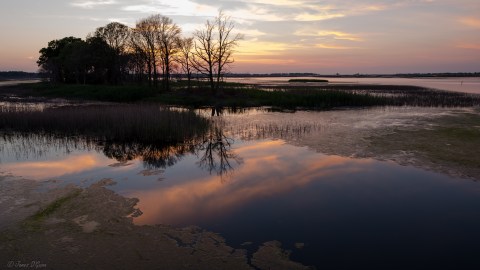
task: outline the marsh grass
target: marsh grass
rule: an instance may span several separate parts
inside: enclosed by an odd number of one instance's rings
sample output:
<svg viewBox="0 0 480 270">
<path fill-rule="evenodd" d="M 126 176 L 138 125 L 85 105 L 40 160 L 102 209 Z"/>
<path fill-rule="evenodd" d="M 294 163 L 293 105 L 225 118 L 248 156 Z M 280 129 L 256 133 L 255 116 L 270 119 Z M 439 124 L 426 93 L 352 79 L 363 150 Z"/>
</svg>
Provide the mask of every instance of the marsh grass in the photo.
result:
<svg viewBox="0 0 480 270">
<path fill-rule="evenodd" d="M 154 96 L 158 91 L 157 89 L 144 86 L 134 85 L 122 85 L 118 86 L 106 85 L 74 85 L 60 84 L 54 85 L 47 83 L 39 83 L 23 87 L 31 87 L 31 90 L 29 94 L 36 96 L 53 97 L 58 97 L 72 99 L 80 99 L 104 101 L 125 102 L 134 102 Z"/>
<path fill-rule="evenodd" d="M 131 85 L 115 86 L 89 85 L 58 85 L 54 86 L 44 83 L 32 84 L 17 86 L 26 95 L 107 101 L 128 102 L 148 101 L 166 105 L 183 106 L 196 108 L 210 106 L 218 106 L 239 108 L 269 106 L 278 108 L 293 109 L 305 109 L 326 110 L 341 107 L 398 106 L 449 107 L 468 107 L 480 105 L 480 95 L 446 91 L 413 86 L 391 85 L 337 84 L 327 84 L 275 85 L 271 86 L 234 83 L 224 83 L 216 96 L 211 94 L 211 90 L 204 81 L 196 81 L 191 88 L 188 88 L 186 82 L 181 80 L 173 83 L 171 91 L 164 91 L 146 86 Z M 31 89 L 26 91 L 25 87 Z"/>
<path fill-rule="evenodd" d="M 193 92 L 179 91 L 158 95 L 150 100 L 165 104 L 194 107 L 215 106 L 219 106 L 236 108 L 249 107 L 257 107 L 268 106 L 289 109 L 298 109 L 303 108 L 324 110 L 336 107 L 355 106 L 366 106 L 383 105 L 386 103 L 383 97 L 378 97 L 368 94 L 351 93 L 333 90 L 329 91 L 303 90 L 300 89 L 290 90 L 277 89 L 272 91 L 268 91 L 252 86 L 237 86 L 223 88 L 217 96 L 210 95 L 208 90 L 200 88 L 191 90 Z"/>
<path fill-rule="evenodd" d="M 468 107 L 480 105 L 480 95 L 465 93 L 433 89 L 415 86 L 391 85 L 334 84 L 320 86 L 308 86 L 310 85 L 300 86 L 285 85 L 279 86 L 270 86 L 265 89 L 274 92 L 281 91 L 293 93 L 300 95 L 312 95 L 312 92 L 324 92 L 324 96 L 328 99 L 329 96 L 337 96 L 334 100 L 342 102 L 341 95 L 335 94 L 339 92 L 354 95 L 344 100 L 354 99 L 353 105 L 346 104 L 346 106 L 358 106 L 355 104 L 365 104 L 366 107 L 374 103 L 375 105 L 396 106 L 438 107 Z"/>
<path fill-rule="evenodd" d="M 0 113 L 0 130 L 7 131 L 25 133 L 55 134 L 63 136 L 79 136 L 97 140 L 105 141 L 137 143 L 177 143 L 186 141 L 205 132 L 209 125 L 208 120 L 201 117 L 190 111 L 177 111 L 151 104 L 126 105 L 99 105 L 68 107 L 47 108 L 42 111 L 35 111 L 25 110 L 20 107 L 14 107 Z"/>
<path fill-rule="evenodd" d="M 47 152 L 63 150 L 66 154 L 72 150 L 78 149 L 95 150 L 102 153 L 106 156 L 122 162 L 139 158 L 143 160 L 145 166 L 159 168 L 173 165 L 187 153 L 194 153 L 196 145 L 210 129 L 210 120 L 200 116 L 189 110 L 177 110 L 150 104 L 122 104 L 118 105 L 96 105 L 47 108 L 41 111 L 31 110 L 27 107 L 10 107 L 0 112 L 0 131 L 4 141 L 9 142 L 10 148 L 0 145 L 0 151 L 11 151 L 14 156 L 21 159 L 29 156 L 40 157 Z"/>
</svg>

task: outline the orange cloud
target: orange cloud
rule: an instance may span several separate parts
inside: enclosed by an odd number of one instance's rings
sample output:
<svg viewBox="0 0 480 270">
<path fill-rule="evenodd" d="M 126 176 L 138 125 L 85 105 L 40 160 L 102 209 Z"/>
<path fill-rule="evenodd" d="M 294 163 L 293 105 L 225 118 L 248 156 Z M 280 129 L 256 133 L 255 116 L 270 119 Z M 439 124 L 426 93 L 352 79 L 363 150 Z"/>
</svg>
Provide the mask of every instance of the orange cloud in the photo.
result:
<svg viewBox="0 0 480 270">
<path fill-rule="evenodd" d="M 464 17 L 466 18 L 462 18 L 459 20 L 463 25 L 468 26 L 474 28 L 480 28 L 480 20 L 479 18 L 469 17 Z"/>
<path fill-rule="evenodd" d="M 480 44 L 476 44 L 466 43 L 465 44 L 461 44 L 457 45 L 457 48 L 468 49 L 480 50 Z"/>
<path fill-rule="evenodd" d="M 353 34 L 340 31 L 316 31 L 308 28 L 306 29 L 301 29 L 295 32 L 294 35 L 300 36 L 319 37 L 330 37 L 333 39 L 338 40 L 359 41 L 363 41 L 363 38 Z"/>
<path fill-rule="evenodd" d="M 357 160 L 336 156 L 321 156 L 317 155 L 305 156 L 304 150 L 290 146 L 280 150 L 278 144 L 285 143 L 280 140 L 240 148 L 236 151 L 246 158 L 244 165 L 236 170 L 233 178 L 226 182 L 221 182 L 218 177 L 211 176 L 171 187 L 154 190 L 136 191 L 126 195 L 130 197 L 135 197 L 140 200 L 137 206 L 145 213 L 134 220 L 136 224 L 153 224 L 157 223 L 176 224 L 193 222 L 194 220 L 209 218 L 215 215 L 221 215 L 261 198 L 279 195 L 304 186 L 316 181 L 322 181 L 327 176 L 338 174 L 351 173 L 363 170 L 363 164 L 372 162 L 368 160 Z M 290 163 L 299 155 L 304 155 L 304 161 L 297 163 Z M 258 152 L 261 147 L 263 155 Z"/>
<path fill-rule="evenodd" d="M 307 13 L 303 13 L 298 15 L 293 18 L 297 21 L 317 21 L 326 20 L 330 19 L 337 18 L 345 17 L 345 14 L 339 14 L 341 13 L 333 14 L 323 13 L 315 14 Z"/>
<path fill-rule="evenodd" d="M 332 44 L 316 44 L 315 47 L 325 49 L 343 50 L 352 49 L 357 49 L 357 47 L 351 47 L 338 45 Z"/>
</svg>

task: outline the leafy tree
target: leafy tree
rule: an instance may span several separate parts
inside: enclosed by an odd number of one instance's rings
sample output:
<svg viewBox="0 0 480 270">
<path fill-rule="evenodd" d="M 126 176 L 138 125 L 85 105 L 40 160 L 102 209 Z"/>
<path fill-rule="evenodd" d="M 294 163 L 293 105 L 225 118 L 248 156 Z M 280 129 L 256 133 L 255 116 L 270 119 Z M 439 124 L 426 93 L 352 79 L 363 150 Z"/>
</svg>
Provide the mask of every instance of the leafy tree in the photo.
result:
<svg viewBox="0 0 480 270">
<path fill-rule="evenodd" d="M 67 83 L 81 83 L 86 84 L 87 74 L 90 65 L 89 52 L 88 44 L 84 40 L 80 40 L 70 43 L 66 44 L 60 52 L 59 57 L 58 57 L 63 66 L 64 82 Z"/>
<path fill-rule="evenodd" d="M 89 65 L 90 63 L 89 75 L 91 83 L 117 83 L 115 78 L 116 72 L 114 69 L 115 55 L 115 51 L 100 37 L 93 36 L 95 37 L 88 37 L 86 41 L 88 45 Z"/>
<path fill-rule="evenodd" d="M 112 54 L 113 60 L 110 64 L 113 65 L 109 68 L 110 70 L 111 76 L 109 79 L 112 83 L 116 84 L 122 81 L 127 68 L 128 60 L 125 52 L 126 50 L 131 32 L 128 26 L 122 24 L 117 22 L 112 22 L 103 27 L 97 28 L 93 36 L 101 39 L 112 49 L 113 55 Z"/>
<path fill-rule="evenodd" d="M 69 44 L 83 41 L 79 38 L 74 37 L 70 37 L 66 37 L 58 40 L 53 40 L 49 42 L 47 47 L 43 48 L 39 51 L 40 55 L 37 63 L 39 67 L 48 74 L 51 82 L 65 82 L 65 77 L 67 72 L 64 61 L 65 57 L 60 57 L 62 50 Z"/>
</svg>

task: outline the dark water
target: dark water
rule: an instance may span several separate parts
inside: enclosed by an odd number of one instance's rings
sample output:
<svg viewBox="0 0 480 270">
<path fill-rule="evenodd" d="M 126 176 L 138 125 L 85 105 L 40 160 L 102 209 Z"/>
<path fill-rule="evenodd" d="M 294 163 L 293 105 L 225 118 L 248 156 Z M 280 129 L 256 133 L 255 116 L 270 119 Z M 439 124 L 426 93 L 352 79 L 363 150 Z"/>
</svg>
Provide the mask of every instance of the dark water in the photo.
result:
<svg viewBox="0 0 480 270">
<path fill-rule="evenodd" d="M 104 178 L 112 178 L 118 183 L 110 188 L 125 196 L 139 198 L 138 207 L 145 213 L 134 220 L 136 224 L 168 224 L 176 226 L 195 225 L 221 234 L 231 246 L 254 251 L 261 243 L 272 240 L 280 241 L 285 249 L 292 251 L 292 258 L 307 265 L 314 265 L 319 269 L 477 269 L 480 265 L 478 259 L 480 235 L 480 187 L 477 182 L 372 158 L 361 158 L 352 154 L 362 141 L 353 139 L 364 133 L 399 125 L 415 125 L 415 119 L 433 117 L 441 112 L 436 109 L 420 110 L 397 109 L 393 110 L 280 113 L 253 111 L 242 114 L 229 114 L 214 119 L 214 127 L 188 151 L 179 146 L 171 146 L 169 162 L 158 163 L 146 162 L 147 152 L 132 159 L 120 160 L 106 157 L 103 143 L 90 144 L 49 137 L 17 137 L 1 140 L 0 172 L 6 174 L 44 181 L 55 179 L 61 185 L 71 182 L 85 186 Z"/>
</svg>

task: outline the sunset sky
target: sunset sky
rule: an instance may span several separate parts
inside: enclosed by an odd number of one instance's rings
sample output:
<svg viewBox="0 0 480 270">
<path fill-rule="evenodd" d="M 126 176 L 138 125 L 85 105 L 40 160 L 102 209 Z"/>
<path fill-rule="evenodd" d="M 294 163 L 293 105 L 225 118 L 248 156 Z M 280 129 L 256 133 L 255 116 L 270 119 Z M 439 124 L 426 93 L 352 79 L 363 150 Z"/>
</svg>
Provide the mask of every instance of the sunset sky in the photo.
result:
<svg viewBox="0 0 480 270">
<path fill-rule="evenodd" d="M 216 16 L 220 8 L 235 21 L 237 31 L 246 35 L 235 55 L 235 63 L 232 67 L 232 72 L 262 73 L 281 72 L 312 72 L 324 74 L 444 72 L 480 72 L 480 0 L 278 0 L 177 0 L 173 1 L 161 0 L 4 0 L 0 10 L 0 30 L 2 35 L 0 46 L 0 71 L 14 70 L 37 71 L 38 51 L 51 40 L 71 36 L 85 38 L 87 34 L 112 21 L 117 21 L 133 27 L 137 20 L 157 13 L 169 17 L 182 28 L 184 36 L 189 36 L 194 29 L 200 28 L 207 19 Z"/>
</svg>

